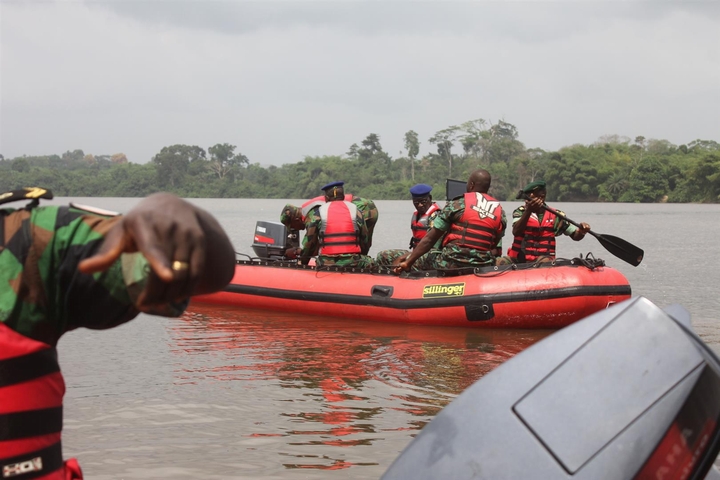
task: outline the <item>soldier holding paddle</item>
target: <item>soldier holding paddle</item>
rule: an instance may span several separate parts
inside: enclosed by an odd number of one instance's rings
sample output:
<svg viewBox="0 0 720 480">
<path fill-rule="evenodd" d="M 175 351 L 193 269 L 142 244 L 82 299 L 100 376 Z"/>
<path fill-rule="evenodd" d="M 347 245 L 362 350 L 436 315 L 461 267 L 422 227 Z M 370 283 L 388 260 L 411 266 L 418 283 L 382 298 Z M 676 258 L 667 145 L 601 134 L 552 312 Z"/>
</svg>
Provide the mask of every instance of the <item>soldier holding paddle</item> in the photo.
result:
<svg viewBox="0 0 720 480">
<path fill-rule="evenodd" d="M 514 240 L 508 251 L 508 255 L 515 263 L 534 262 L 543 259 L 554 259 L 556 255 L 556 244 L 555 237 L 564 234 L 576 241 L 582 240 L 592 227 L 586 223 L 579 223 L 577 226 L 567 220 L 563 213 L 545 208 L 546 184 L 542 179 L 530 183 L 524 187 L 520 194 L 525 198 L 525 205 L 519 207 L 513 211 L 513 232 Z"/>
</svg>

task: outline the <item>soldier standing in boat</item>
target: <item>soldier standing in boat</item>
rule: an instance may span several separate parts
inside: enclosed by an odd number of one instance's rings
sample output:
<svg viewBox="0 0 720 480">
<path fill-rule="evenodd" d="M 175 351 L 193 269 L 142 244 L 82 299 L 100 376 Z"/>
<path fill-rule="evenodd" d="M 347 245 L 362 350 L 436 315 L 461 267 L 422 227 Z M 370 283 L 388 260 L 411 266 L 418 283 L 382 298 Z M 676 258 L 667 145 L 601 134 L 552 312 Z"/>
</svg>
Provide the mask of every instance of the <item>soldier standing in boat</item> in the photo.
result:
<svg viewBox="0 0 720 480">
<path fill-rule="evenodd" d="M 109 329 L 131 320 L 141 312 L 166 316 L 179 316 L 188 304 L 190 295 L 215 292 L 227 285 L 234 273 L 235 255 L 230 241 L 220 225 L 210 214 L 171 194 L 155 194 L 143 200 L 125 216 L 82 206 L 39 206 L 39 198 L 52 199 L 52 192 L 41 188 L 27 188 L 0 195 L 0 203 L 18 200 L 31 200 L 21 209 L 0 208 L 0 330 L 0 468 L 3 478 L 41 478 L 47 480 L 82 480 L 82 472 L 75 458 L 63 463 L 61 447 L 62 403 L 65 387 L 57 359 L 56 345 L 61 335 L 76 328 Z"/>
<path fill-rule="evenodd" d="M 551 261 L 556 255 L 556 237 L 560 235 L 566 235 L 576 241 L 582 240 L 591 228 L 588 223 L 580 223 L 580 228 L 566 221 L 563 217 L 547 211 L 543 207 L 546 196 L 546 182 L 542 180 L 537 180 L 526 185 L 522 191 L 526 196 L 525 204 L 514 210 L 513 215 L 513 232 L 514 240 L 508 251 L 508 256 L 514 263 Z"/>
<path fill-rule="evenodd" d="M 280 220 L 291 232 L 298 232 L 307 228 L 307 216 L 309 212 L 317 206 L 325 203 L 325 196 L 323 195 L 306 201 L 300 208 L 291 204 L 286 204 L 281 213 Z M 344 200 L 351 202 L 361 211 L 368 231 L 368 240 L 362 253 L 366 255 L 369 251 L 372 245 L 372 239 L 375 226 L 379 217 L 379 213 L 375 203 L 371 200 L 349 194 L 344 194 Z M 287 250 L 286 256 L 289 258 L 295 258 L 294 254 L 298 248 L 294 247 Z"/>
<path fill-rule="evenodd" d="M 369 268 L 374 267 L 374 260 L 363 253 L 369 249 L 369 236 L 366 224 L 361 211 L 354 203 L 346 200 L 343 188 L 344 182 L 340 181 L 327 184 L 321 189 L 325 192 L 324 203 L 315 206 L 307 212 L 305 223 L 306 227 L 306 234 L 301 248 L 292 253 L 300 259 L 301 263 L 307 264 L 312 256 L 317 255 L 317 266 L 321 267 L 334 265 L 346 267 Z"/>
<path fill-rule="evenodd" d="M 499 201 L 487 194 L 491 183 L 491 175 L 487 170 L 479 169 L 471 174 L 466 186 L 466 193 L 451 200 L 434 219 L 432 227 L 407 258 L 400 262 L 394 269 L 396 273 L 410 270 L 416 262 L 419 270 L 444 269 L 494 265 L 502 247 L 502 240 L 506 226 L 506 217 Z M 430 251 L 435 243 L 442 238 L 442 249 L 439 255 L 433 255 Z"/>
</svg>

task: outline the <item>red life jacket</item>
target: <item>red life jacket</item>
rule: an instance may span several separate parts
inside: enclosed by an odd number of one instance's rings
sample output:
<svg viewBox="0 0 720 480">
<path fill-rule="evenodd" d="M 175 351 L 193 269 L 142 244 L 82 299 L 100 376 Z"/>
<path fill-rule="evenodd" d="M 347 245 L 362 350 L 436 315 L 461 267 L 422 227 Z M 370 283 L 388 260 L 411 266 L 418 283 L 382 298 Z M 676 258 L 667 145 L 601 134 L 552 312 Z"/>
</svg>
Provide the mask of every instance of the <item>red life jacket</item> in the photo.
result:
<svg viewBox="0 0 720 480">
<path fill-rule="evenodd" d="M 66 464 L 62 461 L 61 442 L 62 418 L 62 399 L 65 392 L 65 386 L 59 367 L 55 348 L 17 333 L 0 321 L 0 478 L 10 478 L 42 480 L 59 480 L 82 479 L 82 473 L 74 458 Z"/>
<path fill-rule="evenodd" d="M 325 203 L 325 196 L 321 195 L 313 198 L 309 200 L 302 204 L 301 209 L 303 218 L 303 222 L 310 210 L 317 206 L 321 205 Z M 349 194 L 345 194 L 344 200 L 349 202 L 353 200 L 353 195 Z"/>
<path fill-rule="evenodd" d="M 508 251 L 508 256 L 515 259 L 520 258 L 523 252 L 526 262 L 534 261 L 541 256 L 548 256 L 555 257 L 556 249 L 556 242 L 554 228 L 556 215 L 547 210 L 542 217 L 542 224 L 539 223 L 537 215 L 533 214 L 529 218 L 523 235 L 515 236 L 512 244 Z"/>
<path fill-rule="evenodd" d="M 412 236 L 411 245 L 416 246 L 422 238 L 424 238 L 429 228 L 429 219 L 432 214 L 441 208 L 434 202 L 423 215 L 418 218 L 417 212 L 412 213 L 411 224 Z"/>
<path fill-rule="evenodd" d="M 320 255 L 329 255 L 352 254 L 361 253 L 359 242 L 359 233 L 356 221 L 357 215 L 357 207 L 349 201 L 333 201 L 323 204 L 319 209 L 319 214 L 322 221 L 319 235 Z"/>
<path fill-rule="evenodd" d="M 497 236 L 502 224 L 502 208 L 499 201 L 487 194 L 476 192 L 469 192 L 464 194 L 465 209 L 459 223 L 452 223 L 443 241 L 443 247 L 451 243 L 463 247 L 476 249 L 482 251 L 491 251 L 498 241 Z"/>
</svg>

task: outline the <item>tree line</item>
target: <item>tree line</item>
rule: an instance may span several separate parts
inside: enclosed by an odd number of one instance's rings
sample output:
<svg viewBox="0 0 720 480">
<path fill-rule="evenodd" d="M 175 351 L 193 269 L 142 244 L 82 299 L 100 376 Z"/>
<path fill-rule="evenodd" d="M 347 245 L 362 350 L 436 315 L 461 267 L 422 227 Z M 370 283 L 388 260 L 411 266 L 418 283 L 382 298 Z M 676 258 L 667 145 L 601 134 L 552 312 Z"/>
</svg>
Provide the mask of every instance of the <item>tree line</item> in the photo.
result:
<svg viewBox="0 0 720 480">
<path fill-rule="evenodd" d="M 393 158 L 382 147 L 379 135 L 371 133 L 358 143 L 351 145 L 344 155 L 308 156 L 299 162 L 267 167 L 254 163 L 229 143 L 217 144 L 206 149 L 195 145 L 178 144 L 164 147 L 146 164 L 131 163 L 124 154 L 104 155 L 87 154 L 82 150 L 67 151 L 61 155 L 25 156 L 7 159 L 0 155 L 0 192 L 27 186 L 40 186 L 51 189 L 57 196 L 87 196 L 142 197 L 158 191 L 168 191 L 187 198 L 310 198 L 319 194 L 321 186 L 333 180 L 345 180 L 347 192 L 373 199 L 408 199 L 408 188 L 417 183 L 431 184 L 440 200 L 444 195 L 446 178 L 465 180 L 474 169 L 484 168 L 491 172 L 493 179 L 490 193 L 500 200 L 514 200 L 518 190 L 531 181 L 542 179 L 548 183 L 548 201 L 589 202 L 636 202 L 720 203 L 720 144 L 712 140 L 695 140 L 683 145 L 675 145 L 666 140 L 606 136 L 589 145 L 576 144 L 553 151 L 525 147 L 518 139 L 518 128 L 505 121 L 492 122 L 476 119 L 438 131 L 427 140 L 435 150 L 418 158 L 421 143 L 418 134 L 411 129 L 404 136 L 405 155 Z"/>
</svg>

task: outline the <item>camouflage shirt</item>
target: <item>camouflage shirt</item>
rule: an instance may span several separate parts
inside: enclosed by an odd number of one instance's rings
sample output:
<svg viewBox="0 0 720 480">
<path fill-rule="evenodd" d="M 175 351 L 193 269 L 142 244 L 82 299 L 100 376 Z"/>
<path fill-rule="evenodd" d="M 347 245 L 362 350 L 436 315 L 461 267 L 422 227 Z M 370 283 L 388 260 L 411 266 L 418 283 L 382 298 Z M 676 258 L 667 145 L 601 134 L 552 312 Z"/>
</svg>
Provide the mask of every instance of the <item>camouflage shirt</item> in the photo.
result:
<svg viewBox="0 0 720 480">
<path fill-rule="evenodd" d="M 320 246 L 319 235 L 322 224 L 322 220 L 319 213 L 319 207 L 314 207 L 308 214 L 305 221 L 306 231 L 302 246 L 301 259 L 303 263 L 307 263 L 307 260 L 312 256 L 318 255 Z M 373 261 L 364 255 L 352 254 L 346 254 L 342 255 L 320 255 L 317 260 L 319 266 L 328 265 L 351 266 L 359 266 L 361 267 L 368 266 L 368 259 L 370 264 Z M 363 213 L 359 207 L 357 211 L 356 221 L 359 231 L 360 248 L 365 252 L 369 248 L 368 243 L 370 242 L 368 230 L 363 215 Z"/>
<path fill-rule="evenodd" d="M 141 254 L 125 254 L 106 271 L 90 275 L 81 273 L 76 269 L 80 261 L 93 255 L 98 249 L 104 237 L 120 217 L 102 216 L 72 207 L 42 206 L 29 209 L 0 209 L 0 281 L 3 286 L 0 290 L 0 321 L 24 336 L 55 346 L 61 335 L 76 328 L 107 329 L 129 321 L 138 314 L 137 299 L 148 277 L 149 265 Z M 149 313 L 178 316 L 187 302 L 181 306 L 173 305 Z"/>
<path fill-rule="evenodd" d="M 418 259 L 419 268 L 424 270 L 434 268 L 459 268 L 463 267 L 494 264 L 495 258 L 492 252 L 484 251 L 472 248 L 462 247 L 451 243 L 442 248 L 440 256 L 431 252 Z M 455 223 L 460 223 L 465 210 L 464 196 L 458 196 L 447 203 L 434 219 L 432 227 L 447 233 L 450 229 L 451 225 Z M 495 236 L 497 240 L 496 248 L 502 249 L 502 241 L 507 223 L 505 213 L 502 209 L 501 222 L 501 227 Z"/>
<path fill-rule="evenodd" d="M 363 253 L 368 253 L 372 245 L 372 240 L 375 226 L 378 220 L 379 214 L 378 210 L 374 202 L 371 200 L 359 197 L 353 196 L 351 203 L 355 204 L 359 211 L 361 212 L 367 228 L 368 233 L 367 237 L 367 241 L 363 249 Z"/>
<path fill-rule="evenodd" d="M 572 225 L 559 215 L 556 215 L 554 223 L 554 234 L 556 237 L 564 234 L 570 236 L 578 230 L 577 226 Z M 513 211 L 513 226 L 521 218 L 525 210 L 525 206 L 524 205 L 517 208 Z M 544 212 L 542 212 L 538 214 L 537 213 L 538 223 L 542 222 Z M 558 212 L 563 213 L 563 212 L 558 210 Z"/>
</svg>

